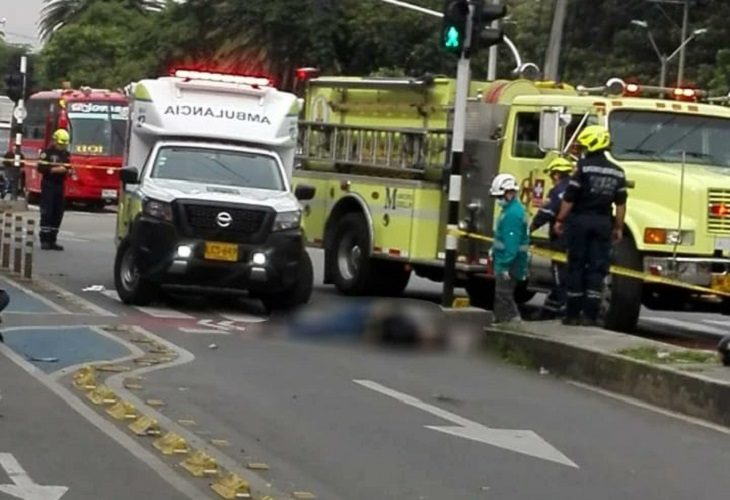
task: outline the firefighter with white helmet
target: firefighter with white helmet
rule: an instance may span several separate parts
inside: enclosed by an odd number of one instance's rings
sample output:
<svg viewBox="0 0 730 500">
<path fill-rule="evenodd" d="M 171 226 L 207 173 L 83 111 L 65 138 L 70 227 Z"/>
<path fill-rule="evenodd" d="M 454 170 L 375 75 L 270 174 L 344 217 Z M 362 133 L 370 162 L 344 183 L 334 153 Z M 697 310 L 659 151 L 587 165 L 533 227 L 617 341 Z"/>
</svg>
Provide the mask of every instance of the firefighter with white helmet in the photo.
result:
<svg viewBox="0 0 730 500">
<path fill-rule="evenodd" d="M 548 194 L 547 200 L 534 217 L 530 225 L 530 233 L 549 223 L 549 230 L 550 250 L 565 252 L 567 247 L 564 235 L 558 235 L 555 230 L 556 217 L 560 209 L 563 196 L 568 186 L 574 166 L 570 161 L 562 157 L 558 157 L 551 161 L 545 171 L 551 178 L 553 185 Z M 565 289 L 567 274 L 567 268 L 564 263 L 553 260 L 551 264 L 553 279 L 553 288 L 546 298 L 543 308 L 540 314 L 540 319 L 553 319 L 563 314 L 566 302 L 566 293 Z"/>
<path fill-rule="evenodd" d="M 495 293 L 494 310 L 495 322 L 503 324 L 517 322 L 521 320 L 520 314 L 514 299 L 514 294 L 517 283 L 526 279 L 528 259 L 529 238 L 528 233 L 526 210 L 519 200 L 517 195 L 519 188 L 516 178 L 510 174 L 498 174 L 493 181 L 490 190 L 490 196 L 494 197 L 501 208 L 501 212 L 496 226 L 492 251 L 495 277 Z"/>
<path fill-rule="evenodd" d="M 610 132 L 600 124 L 586 127 L 578 136 L 577 142 L 584 152 L 565 193 L 554 229 L 562 235 L 567 221 L 568 267 L 566 316 L 563 322 L 567 325 L 579 325 L 583 313 L 583 324 L 594 327 L 598 322 L 604 281 L 610 267 L 611 246 L 612 240 L 617 244 L 622 239 L 627 197 L 627 186 L 624 170 L 605 156 L 611 144 Z M 617 208 L 615 218 L 613 214 L 613 205 Z"/>
</svg>

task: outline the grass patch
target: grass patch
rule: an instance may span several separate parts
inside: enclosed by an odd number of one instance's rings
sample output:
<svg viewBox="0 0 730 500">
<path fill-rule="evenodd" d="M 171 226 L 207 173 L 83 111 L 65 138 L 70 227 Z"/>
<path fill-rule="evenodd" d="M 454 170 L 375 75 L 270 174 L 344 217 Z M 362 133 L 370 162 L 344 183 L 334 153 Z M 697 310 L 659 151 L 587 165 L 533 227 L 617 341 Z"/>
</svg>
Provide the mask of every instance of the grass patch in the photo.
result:
<svg viewBox="0 0 730 500">
<path fill-rule="evenodd" d="M 664 350 L 649 346 L 644 346 L 635 348 L 623 349 L 617 353 L 641 361 L 658 364 L 699 364 L 716 363 L 718 360 L 717 354 L 705 351 L 689 350 L 674 351 Z"/>
</svg>

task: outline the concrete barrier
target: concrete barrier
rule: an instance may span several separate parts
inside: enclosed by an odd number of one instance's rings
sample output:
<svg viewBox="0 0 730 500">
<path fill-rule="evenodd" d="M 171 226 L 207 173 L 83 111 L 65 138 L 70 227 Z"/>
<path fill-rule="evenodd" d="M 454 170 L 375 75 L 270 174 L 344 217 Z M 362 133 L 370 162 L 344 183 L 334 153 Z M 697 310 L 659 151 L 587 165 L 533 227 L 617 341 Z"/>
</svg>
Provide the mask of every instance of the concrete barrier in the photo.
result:
<svg viewBox="0 0 730 500">
<path fill-rule="evenodd" d="M 33 266 L 35 242 L 35 233 L 36 223 L 33 215 L 7 211 L 2 213 L 2 230 L 0 234 L 0 271 L 11 273 L 17 277 L 27 280 L 31 280 L 33 276 Z"/>
</svg>

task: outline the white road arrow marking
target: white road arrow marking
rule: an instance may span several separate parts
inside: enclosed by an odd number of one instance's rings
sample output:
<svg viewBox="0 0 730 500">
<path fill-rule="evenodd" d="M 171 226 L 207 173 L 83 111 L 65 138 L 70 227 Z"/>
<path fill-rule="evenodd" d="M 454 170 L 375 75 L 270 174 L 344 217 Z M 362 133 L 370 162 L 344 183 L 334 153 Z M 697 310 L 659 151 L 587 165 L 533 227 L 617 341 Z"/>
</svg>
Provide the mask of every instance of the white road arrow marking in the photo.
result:
<svg viewBox="0 0 730 500">
<path fill-rule="evenodd" d="M 193 328 L 183 327 L 179 328 L 180 331 L 186 333 L 209 334 L 218 334 L 229 335 L 231 331 L 238 331 L 242 332 L 246 331 L 246 326 L 236 325 L 235 321 L 229 320 L 216 322 L 211 319 L 204 319 L 198 321 L 199 328 Z"/>
<path fill-rule="evenodd" d="M 366 380 L 354 380 L 355 383 L 393 398 L 405 404 L 427 412 L 438 417 L 456 424 L 456 426 L 426 426 L 427 428 L 448 434 L 480 442 L 493 446 L 568 466 L 578 468 L 576 464 L 533 431 L 527 430 L 492 429 L 426 403 L 415 397 L 394 390 L 372 381 Z"/>
<path fill-rule="evenodd" d="M 7 485 L 0 485 L 0 491 L 16 498 L 24 500 L 58 500 L 68 491 L 68 487 L 58 486 L 42 486 L 35 483 L 33 481 L 11 453 L 0 453 L 0 466 L 4 469 L 11 480 L 15 484 Z"/>
</svg>

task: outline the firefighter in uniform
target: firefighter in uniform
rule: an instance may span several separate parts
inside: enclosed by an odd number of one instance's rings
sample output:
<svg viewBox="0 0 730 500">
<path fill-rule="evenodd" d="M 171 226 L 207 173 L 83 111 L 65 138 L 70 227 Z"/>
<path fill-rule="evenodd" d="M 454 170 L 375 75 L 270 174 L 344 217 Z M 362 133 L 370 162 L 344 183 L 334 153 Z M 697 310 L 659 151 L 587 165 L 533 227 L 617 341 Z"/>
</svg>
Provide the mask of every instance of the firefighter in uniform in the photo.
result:
<svg viewBox="0 0 730 500">
<path fill-rule="evenodd" d="M 566 253 L 567 248 L 565 237 L 557 234 L 554 229 L 557 214 L 560 210 L 562 200 L 569 183 L 571 174 L 574 168 L 572 163 L 566 159 L 559 157 L 550 162 L 545 171 L 550 177 L 553 183 L 553 187 L 548 194 L 548 199 L 535 216 L 530 225 L 530 234 L 549 223 L 550 250 Z M 567 275 L 567 267 L 564 263 L 553 260 L 551 266 L 553 277 L 553 288 L 545 300 L 544 307 L 540 314 L 540 319 L 553 319 L 564 314 L 566 302 L 566 292 L 565 288 Z"/>
<path fill-rule="evenodd" d="M 70 141 L 69 133 L 63 129 L 57 129 L 53 135 L 53 145 L 42 152 L 38 166 L 38 170 L 42 174 L 40 210 L 41 214 L 40 233 L 41 249 L 46 250 L 63 250 L 62 246 L 57 243 L 57 237 L 60 225 L 63 219 L 65 202 L 64 197 L 65 180 L 70 171 L 70 155 L 68 148 Z"/>
<path fill-rule="evenodd" d="M 517 194 L 519 187 L 514 176 L 510 174 L 499 174 L 494 179 L 489 193 L 491 197 L 495 198 L 501 209 L 494 235 L 494 241 L 492 250 L 494 266 L 495 284 L 494 314 L 496 323 L 506 325 L 520 323 L 521 317 L 514 296 L 517 283 L 526 279 L 527 272 L 529 243 L 528 222 L 525 208 L 519 200 Z"/>
<path fill-rule="evenodd" d="M 623 169 L 608 159 L 605 153 L 610 148 L 611 140 L 609 131 L 600 125 L 587 126 L 579 135 L 577 141 L 583 152 L 582 159 L 578 161 L 576 171 L 570 180 L 564 195 L 560 211 L 556 219 L 555 230 L 558 235 L 566 234 L 568 250 L 567 309 L 563 323 L 567 325 L 577 325 L 581 323 L 580 316 L 583 312 L 583 325 L 597 326 L 602 298 L 603 283 L 610 267 L 611 242 L 618 243 L 622 240 L 627 197 L 626 177 Z M 611 215 L 614 204 L 616 208 L 615 218 Z"/>
</svg>

